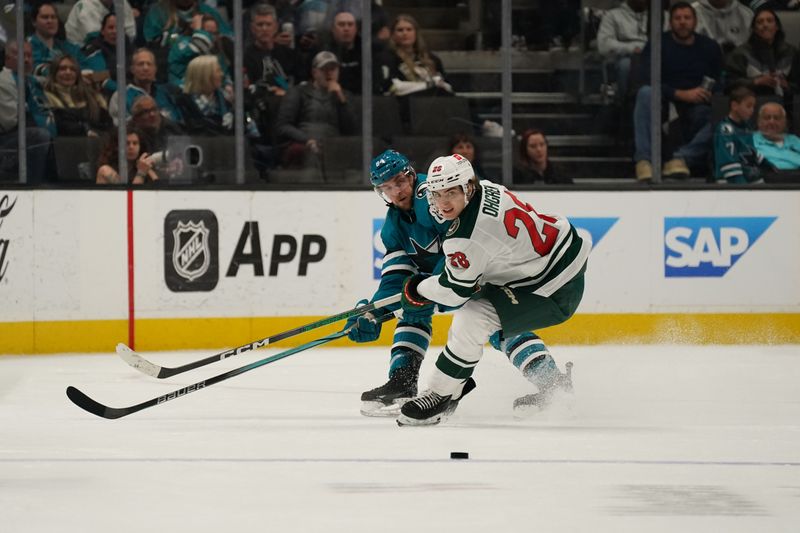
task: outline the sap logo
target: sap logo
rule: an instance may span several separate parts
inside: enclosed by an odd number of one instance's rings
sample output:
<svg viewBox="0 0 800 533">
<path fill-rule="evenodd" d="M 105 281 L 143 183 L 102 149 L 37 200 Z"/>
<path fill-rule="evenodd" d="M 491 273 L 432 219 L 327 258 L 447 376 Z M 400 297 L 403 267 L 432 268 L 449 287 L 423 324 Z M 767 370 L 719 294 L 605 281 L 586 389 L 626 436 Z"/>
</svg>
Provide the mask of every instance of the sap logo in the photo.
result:
<svg viewBox="0 0 800 533">
<path fill-rule="evenodd" d="M 665 277 L 722 277 L 752 246 L 777 218 L 775 217 L 730 217 L 708 218 L 668 218 L 664 218 L 664 229 Z"/>
<path fill-rule="evenodd" d="M 581 237 L 586 239 L 587 233 L 591 240 L 593 249 L 597 246 L 600 241 L 619 219 L 618 217 L 602 218 L 604 217 L 569 217 L 570 222 L 573 224 Z"/>
<path fill-rule="evenodd" d="M 381 232 L 384 222 L 384 218 L 375 218 L 373 221 L 372 245 L 373 249 L 373 279 L 380 279 L 383 261 L 383 258 L 386 252 L 385 247 L 381 238 Z"/>
</svg>

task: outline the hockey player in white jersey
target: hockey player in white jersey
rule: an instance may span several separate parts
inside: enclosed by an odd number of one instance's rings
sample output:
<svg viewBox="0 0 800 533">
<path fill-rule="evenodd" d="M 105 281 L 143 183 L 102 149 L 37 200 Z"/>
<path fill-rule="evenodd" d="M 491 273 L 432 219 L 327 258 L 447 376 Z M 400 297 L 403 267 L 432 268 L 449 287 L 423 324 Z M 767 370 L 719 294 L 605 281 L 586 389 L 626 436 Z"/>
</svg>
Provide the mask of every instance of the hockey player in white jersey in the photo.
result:
<svg viewBox="0 0 800 533">
<path fill-rule="evenodd" d="M 399 425 L 438 424 L 473 385 L 471 376 L 482 355 L 485 342 L 507 353 L 510 361 L 538 388 L 538 392 L 516 399 L 514 409 L 541 408 L 550 403 L 555 391 L 572 389 L 569 372 L 562 374 L 541 339 L 529 337 L 515 349 L 507 350 L 520 333 L 562 323 L 572 316 L 581 300 L 584 286 L 584 275 L 591 244 L 580 237 L 565 216 L 540 213 L 502 186 L 488 181 L 478 181 L 468 160 L 456 154 L 438 158 L 431 164 L 427 179 L 429 202 L 435 215 L 452 222 L 442 246 L 446 259 L 444 271 L 438 276 L 413 275 L 403 285 L 402 304 L 405 320 L 412 321 L 417 313 L 425 314 L 435 303 L 460 308 L 455 312 L 446 347 L 439 356 L 427 391 L 403 405 L 398 420 Z"/>
</svg>

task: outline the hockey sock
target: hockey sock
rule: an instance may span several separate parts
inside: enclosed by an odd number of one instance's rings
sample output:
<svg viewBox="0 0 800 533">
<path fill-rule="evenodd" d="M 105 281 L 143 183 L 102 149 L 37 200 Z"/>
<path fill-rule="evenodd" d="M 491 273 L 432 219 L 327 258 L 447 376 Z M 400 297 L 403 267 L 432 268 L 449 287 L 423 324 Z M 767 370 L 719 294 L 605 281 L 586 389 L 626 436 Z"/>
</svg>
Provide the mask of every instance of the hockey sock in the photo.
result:
<svg viewBox="0 0 800 533">
<path fill-rule="evenodd" d="M 394 333 L 394 341 L 391 350 L 391 357 L 389 373 L 390 376 L 398 369 L 412 365 L 416 365 L 418 369 L 430 343 L 431 337 L 431 330 L 430 325 L 413 324 L 413 325 L 400 321 Z"/>
</svg>

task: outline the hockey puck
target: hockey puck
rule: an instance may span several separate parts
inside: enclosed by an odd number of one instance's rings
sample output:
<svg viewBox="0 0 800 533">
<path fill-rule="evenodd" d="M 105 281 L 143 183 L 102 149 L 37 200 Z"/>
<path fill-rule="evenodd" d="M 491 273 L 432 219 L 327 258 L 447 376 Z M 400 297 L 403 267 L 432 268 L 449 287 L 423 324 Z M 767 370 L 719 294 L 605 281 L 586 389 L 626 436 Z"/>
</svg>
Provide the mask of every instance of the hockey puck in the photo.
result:
<svg viewBox="0 0 800 533">
<path fill-rule="evenodd" d="M 450 458 L 453 459 L 469 459 L 469 455 L 468 452 L 451 452 L 450 454 Z"/>
</svg>

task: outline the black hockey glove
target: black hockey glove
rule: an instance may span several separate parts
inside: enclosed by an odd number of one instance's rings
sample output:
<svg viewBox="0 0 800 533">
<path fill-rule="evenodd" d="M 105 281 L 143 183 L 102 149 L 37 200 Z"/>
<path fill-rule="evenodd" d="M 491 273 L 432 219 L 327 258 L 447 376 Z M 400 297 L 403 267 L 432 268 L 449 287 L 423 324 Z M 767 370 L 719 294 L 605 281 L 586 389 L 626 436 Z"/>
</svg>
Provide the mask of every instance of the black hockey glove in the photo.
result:
<svg viewBox="0 0 800 533">
<path fill-rule="evenodd" d="M 434 311 L 435 304 L 431 301 L 421 296 L 417 291 L 417 287 L 422 280 L 426 279 L 427 276 L 416 274 L 407 278 L 404 283 L 401 298 L 401 304 L 403 312 L 403 321 L 412 324 L 428 324 Z"/>
<path fill-rule="evenodd" d="M 358 343 L 371 342 L 377 340 L 381 333 L 382 323 L 369 312 L 364 315 L 352 317 L 346 322 L 345 329 L 352 327 L 348 334 L 348 338 L 353 341 Z M 356 307 L 360 307 L 369 303 L 365 298 L 356 303 Z"/>
</svg>

